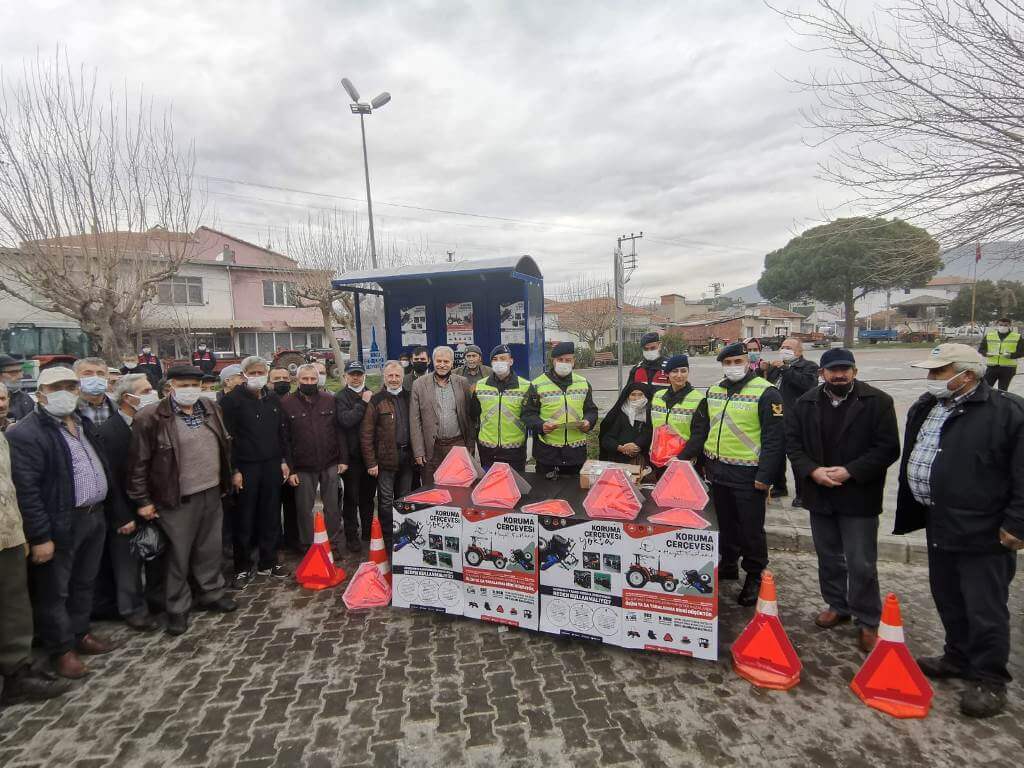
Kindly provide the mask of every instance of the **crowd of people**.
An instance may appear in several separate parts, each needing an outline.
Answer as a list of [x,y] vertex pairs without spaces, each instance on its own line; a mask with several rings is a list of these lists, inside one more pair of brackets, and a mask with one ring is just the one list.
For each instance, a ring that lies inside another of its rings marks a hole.
[[[692,384],[687,354],[665,356],[657,333],[642,338],[643,355],[613,407],[600,419],[590,382],[575,369],[575,345],[555,343],[545,372],[530,381],[515,373],[512,349],[499,344],[485,361],[481,349],[471,344],[459,369],[452,347],[418,348],[383,366],[382,387],[371,393],[361,362],[348,362],[340,392],[329,393],[322,364],[305,364],[293,373],[254,355],[215,374],[215,356],[200,346],[189,365],[164,368],[148,346],[113,370],[97,357],[42,371],[35,402],[20,389],[20,362],[0,357],[0,524],[0,665],[5,703],[58,695],[89,671],[81,656],[111,652],[115,644],[90,632],[92,617],[117,617],[139,632],[165,627],[172,636],[186,633],[192,611],[233,612],[236,594],[256,578],[285,579],[282,545],[303,552],[312,544],[314,506],[320,498],[330,543],[337,553],[364,551],[377,513],[390,551],[393,502],[419,484],[430,485],[438,467],[455,445],[477,453],[485,467],[499,460],[525,472],[530,435],[536,473],[578,476],[587,458],[593,429],[601,459],[647,466],[654,432],[667,424],[686,441],[677,458],[696,463],[709,484],[720,531],[720,581],[745,579],[735,598],[743,606],[755,605],[768,559],[765,519],[767,499],[786,495],[787,457],[795,480],[793,505],[808,509],[825,608],[813,620],[825,630],[856,620],[858,645],[865,653],[876,643],[881,612],[877,559],[878,522],[887,470],[902,454],[893,399],[859,379],[853,353],[831,348],[815,363],[804,358],[800,340],[786,338],[776,359],[766,360],[757,339],[728,344],[717,353],[722,376],[703,391]],[[1024,400],[986,384],[986,361],[970,346],[943,343],[917,366],[928,369],[927,390],[910,410],[900,467],[896,533],[926,529],[932,592],[947,635],[943,655],[918,660],[926,675],[969,679],[960,705],[966,715],[989,716],[1005,708],[1009,640],[1008,594],[1024,532]],[[47,668],[31,662],[34,636],[52,662]],[[1003,336],[989,342],[1000,357],[1020,340]]]

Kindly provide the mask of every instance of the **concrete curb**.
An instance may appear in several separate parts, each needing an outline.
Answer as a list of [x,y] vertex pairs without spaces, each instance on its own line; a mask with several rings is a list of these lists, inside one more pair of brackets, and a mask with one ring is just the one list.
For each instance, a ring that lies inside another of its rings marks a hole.
[[[883,535],[878,538],[878,561],[920,565],[927,563],[927,547],[924,540],[890,535]],[[766,525],[766,530],[769,549],[815,554],[810,527],[779,525]]]

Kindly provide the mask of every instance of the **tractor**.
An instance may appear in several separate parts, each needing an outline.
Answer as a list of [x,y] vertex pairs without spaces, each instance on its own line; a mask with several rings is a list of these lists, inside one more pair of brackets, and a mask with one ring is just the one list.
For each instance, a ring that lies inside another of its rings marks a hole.
[[497,569],[504,569],[507,562],[506,558],[501,552],[491,549],[491,545],[493,540],[489,540],[487,550],[479,545],[477,536],[471,536],[472,543],[466,550],[464,555],[466,562],[470,565],[475,567],[486,561],[492,562]]
[[520,566],[525,571],[533,571],[534,567],[533,552],[528,550],[516,549],[512,553],[512,562]]
[[661,570],[659,557],[657,563],[657,568],[653,570],[642,564],[640,554],[635,554],[635,564],[630,565],[626,575],[626,581],[633,588],[640,589],[650,582],[660,584],[665,592],[674,592],[677,585],[677,580],[671,572]]
[[576,542],[568,540],[559,534],[555,534],[548,540],[541,538],[539,542],[539,549],[541,570],[545,570],[556,564],[568,570],[573,568],[578,562],[578,558],[572,553]]
[[706,573],[701,573],[696,570],[688,570],[684,576],[684,583],[702,594],[709,594],[713,592],[713,587],[710,575]]
[[397,552],[407,545],[410,545],[417,549],[423,546],[424,540],[421,534],[422,525],[413,519],[409,518],[404,520],[394,529],[394,542],[393,551]]

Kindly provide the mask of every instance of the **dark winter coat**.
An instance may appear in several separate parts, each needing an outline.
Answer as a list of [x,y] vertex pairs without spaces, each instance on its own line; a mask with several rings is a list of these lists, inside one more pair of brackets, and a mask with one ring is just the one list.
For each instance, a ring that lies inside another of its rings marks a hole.
[[336,404],[336,417],[347,447],[349,463],[363,462],[360,430],[366,412],[367,404],[362,398],[361,394],[354,392],[346,386],[338,391],[335,396]]
[[[364,463],[368,468],[377,466],[384,471],[397,471],[400,459],[396,435],[397,418],[402,418],[406,420],[405,429],[409,435],[408,421],[411,404],[411,394],[403,388],[402,392],[397,396],[392,395],[385,390],[376,393],[367,405],[361,428],[361,444]],[[401,398],[404,407],[400,412],[397,406],[397,398]],[[411,444],[408,453],[408,462],[412,461]]]
[[282,425],[287,446],[286,459],[292,472],[320,472],[333,465],[348,464],[348,446],[339,428],[336,413],[337,405],[335,397],[327,392],[320,391],[312,398],[298,392],[289,394],[280,399],[283,412]]

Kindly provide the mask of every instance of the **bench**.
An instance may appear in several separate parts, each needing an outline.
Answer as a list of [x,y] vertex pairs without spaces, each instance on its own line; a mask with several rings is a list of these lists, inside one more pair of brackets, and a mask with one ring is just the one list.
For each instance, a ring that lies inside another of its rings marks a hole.
[[594,353],[593,366],[611,365],[616,363],[615,354],[610,351],[603,351]]

